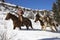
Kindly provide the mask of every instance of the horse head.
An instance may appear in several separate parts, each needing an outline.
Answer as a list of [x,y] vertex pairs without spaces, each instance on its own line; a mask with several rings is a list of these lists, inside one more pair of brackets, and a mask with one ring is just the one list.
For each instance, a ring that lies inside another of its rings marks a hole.
[[41,16],[38,14],[36,14],[36,18],[34,22],[38,21],[39,20]]
[[5,20],[9,20],[12,14],[11,13],[7,13],[7,15],[5,19]]

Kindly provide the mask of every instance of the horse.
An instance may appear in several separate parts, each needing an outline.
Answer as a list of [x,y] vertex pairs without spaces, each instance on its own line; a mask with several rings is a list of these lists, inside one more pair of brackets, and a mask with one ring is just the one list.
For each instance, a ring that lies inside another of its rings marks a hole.
[[[20,30],[22,25],[23,26],[26,25],[26,26],[28,30],[28,25],[32,27],[31,21],[29,19],[25,18],[23,19],[28,22],[24,22],[23,20],[23,24],[20,20],[17,19],[19,18],[14,15],[10,13],[8,13],[5,19],[6,20],[12,19],[14,27],[13,29],[16,29],[14,28],[19,27]],[[25,23],[26,23],[27,24],[25,24]]]
[[[47,16],[45,19],[46,19],[47,24],[51,25],[49,26],[52,29],[52,31],[59,31],[57,30],[58,24],[55,20],[49,16]],[[53,29],[53,28],[55,28]],[[55,30],[54,30],[55,29]]]
[[[56,24],[52,21],[52,18],[50,18],[49,16],[44,16],[43,18],[39,14],[36,14],[36,19],[35,19],[35,22],[39,20],[40,23],[40,22],[42,27],[41,29],[45,31],[47,26],[49,25],[49,26],[52,29],[52,31],[57,31],[57,29],[56,26],[58,26],[58,24]],[[54,26],[54,29],[53,29]],[[56,29],[54,30],[54,29]],[[41,19],[42,19],[42,20]]]
[[45,27],[44,22],[39,18],[41,17],[37,12],[36,17],[36,18],[34,22],[35,22],[39,21],[41,26],[43,27],[40,29],[44,30],[44,25]]

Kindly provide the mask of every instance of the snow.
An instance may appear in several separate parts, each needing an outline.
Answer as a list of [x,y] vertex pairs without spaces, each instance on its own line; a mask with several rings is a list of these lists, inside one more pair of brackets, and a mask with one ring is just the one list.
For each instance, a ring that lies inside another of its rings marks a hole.
[[52,30],[48,31],[43,31],[39,30],[41,29],[40,23],[39,25],[39,21],[35,23],[34,20],[31,19],[33,26],[34,29],[32,30],[33,29],[28,30],[27,31],[25,27],[24,30],[22,26],[22,30],[19,30],[18,28],[14,30],[13,29],[13,23],[11,19],[6,22],[6,26],[7,28],[5,32],[7,33],[5,34],[7,39],[8,40],[41,40],[39,39],[43,40],[41,39],[47,39],[52,38],[53,40],[53,38],[57,40],[57,39],[60,40],[59,37],[60,39],[60,33],[50,32]]
[[1,2],[0,0],[0,3],[4,3],[4,4],[12,6],[16,6],[16,5],[4,2]]
[[[38,39],[44,39],[44,38],[60,38],[60,34],[58,32],[56,36],[56,33],[46,32],[45,31],[27,31],[27,30],[20,30],[20,31],[16,31],[15,29],[14,31],[8,31],[10,33],[8,35],[9,38],[11,38],[11,40],[17,40],[20,39],[20,40],[38,40]],[[12,38],[11,37],[12,37]]]
[[[27,31],[25,26],[21,28],[23,29],[21,30],[18,28],[17,27],[14,31],[13,28],[13,22],[10,18],[10,20],[5,20],[6,14],[9,13],[9,9],[8,11],[2,11],[4,10],[0,11],[0,40],[60,40],[60,26],[57,27],[59,31],[57,32],[51,32],[51,30],[48,26],[46,29],[46,31],[42,31],[41,28],[40,22],[38,20],[35,24],[34,19],[30,19],[32,23],[32,25],[34,29],[32,30],[33,29],[28,30]],[[27,12],[25,12],[25,16],[29,15],[28,14],[26,15]],[[12,5],[8,3],[7,3],[5,4]],[[2,9],[4,9],[3,7]],[[28,11],[28,13],[29,13],[29,12]]]

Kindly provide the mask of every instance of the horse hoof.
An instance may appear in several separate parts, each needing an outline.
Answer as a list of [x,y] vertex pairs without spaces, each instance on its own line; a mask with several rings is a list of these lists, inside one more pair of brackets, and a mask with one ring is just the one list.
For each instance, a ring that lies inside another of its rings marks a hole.
[[27,30],[29,30],[28,28]]
[[32,27],[32,29],[33,29],[33,28]]
[[20,29],[21,31],[21,28]]

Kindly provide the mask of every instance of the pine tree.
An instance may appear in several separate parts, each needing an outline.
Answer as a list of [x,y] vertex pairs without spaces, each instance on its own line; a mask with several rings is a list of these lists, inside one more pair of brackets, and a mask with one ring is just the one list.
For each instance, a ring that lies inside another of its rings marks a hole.
[[51,8],[54,10],[52,10],[55,14],[57,12],[57,8],[56,3],[53,3],[53,7]]
[[54,16],[55,20],[60,24],[60,0],[56,0],[55,4],[54,2],[53,4],[52,11],[53,11],[55,15]]
[[54,10],[52,10],[54,13],[54,19],[56,19],[58,15],[57,8],[57,7],[56,3],[53,3],[53,5],[52,9]]
[[58,12],[60,12],[60,0],[56,0],[57,8],[58,8]]

